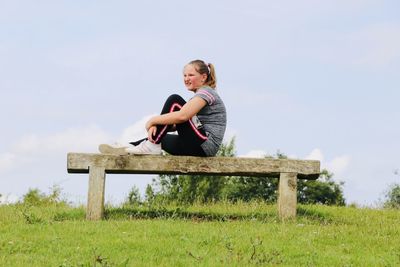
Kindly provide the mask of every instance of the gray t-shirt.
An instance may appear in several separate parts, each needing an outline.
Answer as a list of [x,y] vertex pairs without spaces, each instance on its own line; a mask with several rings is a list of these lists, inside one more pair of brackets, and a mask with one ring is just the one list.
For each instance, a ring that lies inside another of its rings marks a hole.
[[206,86],[198,89],[196,92],[194,97],[198,96],[205,100],[208,104],[200,110],[197,114],[197,116],[203,126],[208,138],[201,146],[207,156],[215,156],[219,148],[222,143],[226,127],[227,118],[225,105],[215,90],[210,87]]

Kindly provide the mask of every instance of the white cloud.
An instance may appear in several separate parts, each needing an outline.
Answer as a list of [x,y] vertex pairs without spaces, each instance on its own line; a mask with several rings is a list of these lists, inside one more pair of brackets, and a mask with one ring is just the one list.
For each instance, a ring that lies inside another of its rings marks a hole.
[[0,154],[0,172],[3,171],[7,170],[13,167],[13,163],[15,159],[16,155],[11,153],[3,153],[5,154]]
[[82,151],[92,151],[97,150],[97,144],[109,141],[109,135],[95,125],[91,125],[81,128],[71,128],[61,132],[46,136],[40,136],[36,134],[32,134],[25,136],[19,141],[15,147],[15,153],[18,155],[38,155],[59,152]]
[[[37,188],[43,190],[54,185],[61,185],[70,195],[83,196],[85,199],[87,182],[67,173],[66,168],[66,157],[68,152],[76,152],[97,153],[97,148],[100,143],[111,143],[118,138],[94,125],[90,125],[85,127],[79,127],[66,129],[62,131],[46,135],[30,134],[23,137],[6,153],[0,154],[0,170],[2,178],[0,180],[0,192],[3,196],[1,200],[1,203],[18,201],[16,195],[20,196],[30,188]],[[139,129],[144,129],[144,123],[149,116],[146,117],[124,130],[121,137],[127,140],[131,140],[137,137],[144,137],[140,133]],[[118,188],[108,185],[108,192],[124,192],[127,182],[122,179],[124,185],[118,185]],[[144,189],[147,183],[151,182],[147,176],[138,182],[134,180],[127,183],[138,184],[140,188]],[[118,177],[115,177],[106,183],[113,184],[118,181]]]
[[145,129],[145,123],[153,116],[157,114],[153,114],[144,117],[132,125],[123,130],[122,134],[118,139],[117,141],[122,144],[124,144],[141,139],[145,137],[147,137],[147,133]]
[[65,129],[65,131],[46,136],[42,136],[35,134],[30,134],[23,137],[11,148],[11,151],[1,154],[0,155],[0,172],[10,171],[18,166],[18,168],[25,168],[34,162],[38,162],[42,161],[46,162],[49,160],[43,160],[46,158],[50,158],[56,160],[64,157],[69,152],[96,152],[99,144],[110,141],[109,135],[95,125],[90,125],[86,127]]
[[320,149],[316,148],[316,149],[312,150],[310,154],[309,155],[305,157],[305,159],[314,160],[319,160],[321,163],[321,168],[329,170],[329,171],[334,173],[335,175],[339,175],[343,173],[343,172],[347,170],[351,160],[351,156],[345,155],[338,156],[332,159],[333,160],[326,161],[322,152]]
[[336,157],[331,161],[327,163],[327,169],[331,171],[336,174],[340,174],[347,170],[351,160],[350,156],[346,155],[341,156],[337,157]]
[[268,153],[262,150],[252,150],[247,153],[242,155],[237,156],[239,157],[254,158],[264,158],[267,154]]
[[16,203],[19,199],[17,195],[13,194],[8,194],[4,195],[1,195],[0,198],[0,205],[3,204],[9,204]]
[[123,143],[146,137],[146,132],[144,127],[145,123],[152,115],[148,115],[122,131],[122,135],[118,139],[111,136],[111,135],[95,125],[90,125],[85,127],[75,128],[70,128],[60,132],[47,135],[30,134],[22,137],[12,148],[10,152],[0,154],[0,171],[7,171],[17,166],[24,169],[24,166],[33,162],[38,162],[42,161],[46,158],[50,158],[53,160],[64,160],[65,155],[69,152],[78,152],[97,153],[98,145],[102,143],[112,143],[116,140]]
[[305,157],[305,159],[312,160],[316,160],[323,161],[324,159],[323,155],[320,149],[317,148],[313,150],[312,151],[309,155]]

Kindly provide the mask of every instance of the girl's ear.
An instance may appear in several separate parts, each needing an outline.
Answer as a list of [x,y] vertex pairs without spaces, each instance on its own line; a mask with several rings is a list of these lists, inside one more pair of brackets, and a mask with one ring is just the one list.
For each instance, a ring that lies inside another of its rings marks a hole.
[[201,75],[203,76],[202,77],[205,82],[207,79],[207,74],[205,73]]

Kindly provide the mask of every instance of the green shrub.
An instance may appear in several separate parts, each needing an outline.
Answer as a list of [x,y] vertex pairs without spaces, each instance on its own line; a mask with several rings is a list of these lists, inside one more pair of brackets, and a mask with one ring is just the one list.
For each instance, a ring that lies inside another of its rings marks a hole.
[[27,193],[23,196],[21,204],[32,206],[43,206],[54,204],[52,205],[58,204],[65,205],[67,204],[65,200],[61,199],[61,188],[57,186],[53,186],[50,193],[46,194],[42,192],[38,189],[37,188],[31,189],[29,189]]
[[386,200],[384,204],[385,207],[388,208],[393,208],[400,209],[400,184],[392,184],[386,194]]

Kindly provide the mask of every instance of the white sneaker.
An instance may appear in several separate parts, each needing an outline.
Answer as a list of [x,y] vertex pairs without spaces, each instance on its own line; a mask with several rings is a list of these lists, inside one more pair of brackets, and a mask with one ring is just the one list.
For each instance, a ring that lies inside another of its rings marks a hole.
[[162,154],[161,145],[162,144],[155,144],[147,140],[145,140],[138,145],[136,146],[131,146],[124,149],[130,154],[147,154],[158,155]]
[[119,144],[111,144],[113,145],[105,144],[100,144],[98,148],[99,148],[99,151],[103,154],[123,155],[127,155],[129,153],[126,151],[128,148],[128,146],[126,146]]

